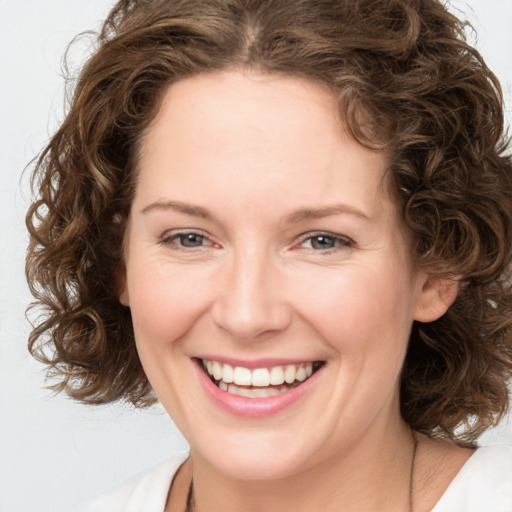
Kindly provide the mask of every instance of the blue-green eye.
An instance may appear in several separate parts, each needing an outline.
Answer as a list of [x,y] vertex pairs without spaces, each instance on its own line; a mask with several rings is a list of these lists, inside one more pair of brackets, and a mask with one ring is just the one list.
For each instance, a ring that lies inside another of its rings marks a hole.
[[327,251],[338,248],[343,247],[352,247],[353,243],[350,239],[343,237],[327,233],[319,233],[315,234],[311,234],[303,239],[302,244],[304,247],[318,251]]
[[323,235],[313,236],[310,240],[311,246],[314,249],[321,250],[330,249],[336,246],[336,240],[334,237]]
[[180,232],[170,233],[163,237],[161,241],[162,244],[168,246],[173,247],[176,249],[191,249],[198,248],[209,245],[212,245],[208,238],[200,233],[194,232],[184,232]]
[[196,233],[186,233],[184,234],[177,235],[177,240],[181,246],[186,247],[198,247],[204,245],[205,237]]

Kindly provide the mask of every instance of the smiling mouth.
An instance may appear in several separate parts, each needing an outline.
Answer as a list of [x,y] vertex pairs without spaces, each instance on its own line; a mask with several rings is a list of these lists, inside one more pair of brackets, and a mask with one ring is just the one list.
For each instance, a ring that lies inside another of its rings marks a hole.
[[251,369],[239,366],[234,367],[229,364],[211,360],[201,359],[202,367],[215,385],[227,393],[248,398],[266,398],[290,391],[309,379],[314,373],[324,365],[324,361],[307,362],[296,364],[279,365],[268,368],[259,368]]

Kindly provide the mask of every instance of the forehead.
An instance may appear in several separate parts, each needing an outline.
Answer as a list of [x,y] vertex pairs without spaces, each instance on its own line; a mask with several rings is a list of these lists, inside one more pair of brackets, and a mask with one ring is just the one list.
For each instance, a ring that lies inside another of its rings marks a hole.
[[192,77],[171,85],[165,94],[159,111],[144,136],[139,157],[139,185],[135,199],[151,200],[168,190],[179,195],[179,199],[193,200],[204,187],[206,193],[203,199],[208,202],[215,199],[248,204],[275,199],[278,193],[306,206],[347,201],[372,215],[383,205],[383,179],[388,160],[383,153],[365,148],[349,137],[340,118],[337,99],[326,87],[300,78],[231,71]]

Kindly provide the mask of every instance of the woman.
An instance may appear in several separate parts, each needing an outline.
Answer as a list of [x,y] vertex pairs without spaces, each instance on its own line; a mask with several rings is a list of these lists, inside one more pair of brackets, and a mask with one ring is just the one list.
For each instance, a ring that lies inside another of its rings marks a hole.
[[57,388],[84,402],[99,404],[123,398],[143,407],[158,397],[190,443],[190,454],[179,455],[98,499],[85,510],[189,511],[454,511],[511,510],[512,448],[475,449],[477,436],[500,419],[507,409],[507,384],[512,372],[512,296],[510,285],[512,246],[512,162],[506,152],[499,85],[476,51],[464,41],[464,26],[436,0],[307,0],[125,1],[114,6],[99,37],[99,47],[83,68],[67,118],[42,155],[33,176],[38,195],[27,216],[31,238],[26,273],[37,302],[48,314],[33,330],[29,348],[61,378]]

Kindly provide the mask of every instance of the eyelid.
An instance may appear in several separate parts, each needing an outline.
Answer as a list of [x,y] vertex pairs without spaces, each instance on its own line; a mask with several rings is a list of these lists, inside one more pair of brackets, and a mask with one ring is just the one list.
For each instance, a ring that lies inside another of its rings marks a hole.
[[210,234],[200,229],[192,228],[180,228],[176,229],[169,230],[163,233],[159,239],[159,243],[163,245],[171,246],[175,240],[181,236],[184,236],[190,234],[195,234],[205,239],[208,243],[195,247],[189,247],[181,246],[178,244],[174,244],[174,247],[178,249],[187,251],[194,250],[198,250],[202,248],[207,247],[219,246],[219,244],[214,240]]
[[335,240],[341,243],[336,247],[329,249],[322,250],[318,250],[311,248],[307,248],[315,252],[319,252],[326,253],[337,249],[341,247],[345,247],[350,248],[354,247],[356,244],[349,236],[337,234],[329,231],[313,231],[305,233],[299,237],[299,241],[298,245],[302,244],[306,241],[315,237],[324,236]]

